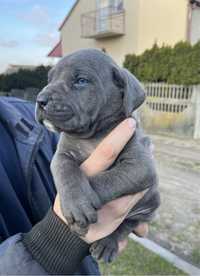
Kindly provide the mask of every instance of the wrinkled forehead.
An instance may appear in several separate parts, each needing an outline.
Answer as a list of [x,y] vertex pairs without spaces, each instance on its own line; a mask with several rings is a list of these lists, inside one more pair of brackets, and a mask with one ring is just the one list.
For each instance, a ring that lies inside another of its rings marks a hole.
[[73,53],[69,55],[62,58],[60,62],[56,65],[57,69],[63,71],[69,70],[70,72],[79,71],[85,71],[89,73],[94,73],[102,75],[108,74],[110,72],[111,68],[114,64],[113,60],[102,52],[97,50],[82,50]]

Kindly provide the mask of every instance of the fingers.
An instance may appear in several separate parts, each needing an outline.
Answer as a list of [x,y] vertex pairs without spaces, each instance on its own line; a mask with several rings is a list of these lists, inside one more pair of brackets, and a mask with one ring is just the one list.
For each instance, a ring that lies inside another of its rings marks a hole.
[[141,200],[149,189],[146,189],[133,195],[131,195],[131,199],[128,205],[127,204],[128,212]]
[[123,250],[127,247],[128,241],[126,238],[125,240],[119,241],[118,244],[118,249],[119,247],[118,252],[119,254],[122,253]]
[[[134,228],[133,233],[140,237],[146,237],[148,233],[149,229],[148,224],[146,223],[141,223],[136,227]],[[123,250],[127,247],[128,241],[129,240],[125,239],[123,240],[118,242],[118,248],[119,248],[118,252],[119,254],[122,253]]]
[[121,123],[99,144],[95,150],[90,156],[81,166],[83,170],[88,176],[92,176],[97,174],[100,172],[105,170],[110,167],[117,157],[134,133],[136,127],[136,123],[134,119],[132,118],[128,118]]
[[134,195],[130,195],[121,197],[110,202],[104,205],[98,212],[98,217],[99,221],[103,221],[106,223],[105,224],[112,220],[112,221],[116,223],[116,229],[119,225],[124,219],[132,208],[136,205],[139,200],[141,200],[147,191],[148,190],[144,190],[144,191],[138,193]]
[[148,233],[149,229],[148,224],[146,223],[140,223],[135,229],[134,227],[133,233],[140,237],[146,237]]
[[124,196],[115,200],[107,204],[111,204],[112,209],[113,208],[115,216],[119,218],[120,218],[121,216],[122,220],[127,216],[130,211],[143,197],[148,190],[147,188],[146,190],[137,193],[133,195]]

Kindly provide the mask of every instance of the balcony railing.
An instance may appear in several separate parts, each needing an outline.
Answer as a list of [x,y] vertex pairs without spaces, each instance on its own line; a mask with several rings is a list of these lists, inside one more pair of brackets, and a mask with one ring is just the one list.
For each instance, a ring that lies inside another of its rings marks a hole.
[[81,19],[81,28],[82,34],[80,35],[84,38],[93,38],[98,39],[108,37],[120,36],[125,34],[125,10],[123,9],[117,9],[119,8],[112,6],[108,7],[93,11],[82,14]]

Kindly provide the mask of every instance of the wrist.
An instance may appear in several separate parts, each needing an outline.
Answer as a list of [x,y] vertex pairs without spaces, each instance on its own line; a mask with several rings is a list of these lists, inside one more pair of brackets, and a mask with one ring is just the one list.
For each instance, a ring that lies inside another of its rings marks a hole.
[[29,233],[23,235],[22,241],[29,252],[40,265],[50,274],[72,274],[77,268],[77,266],[88,253],[89,245],[81,239],[75,234],[71,232],[68,226],[51,210],[50,210],[45,217],[41,222],[35,225]]
[[[63,216],[60,204],[60,200],[59,195],[57,195],[55,200],[53,210],[56,215],[64,224],[68,225],[68,223],[64,216]],[[90,232],[88,232],[85,237],[80,236],[80,240],[81,239],[88,244],[91,244],[93,241],[94,237],[93,236],[93,240],[90,234]]]

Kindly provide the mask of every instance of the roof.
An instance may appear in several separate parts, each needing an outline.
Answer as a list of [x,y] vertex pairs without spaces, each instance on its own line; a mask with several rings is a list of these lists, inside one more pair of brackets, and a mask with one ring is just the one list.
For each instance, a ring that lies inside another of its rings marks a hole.
[[74,9],[80,0],[76,0],[73,5],[64,19],[59,27],[59,32],[61,30],[68,19]]
[[60,40],[50,52],[49,51],[48,57],[62,57],[62,41]]

